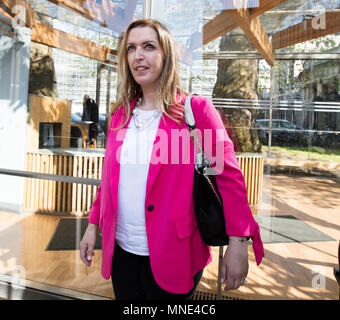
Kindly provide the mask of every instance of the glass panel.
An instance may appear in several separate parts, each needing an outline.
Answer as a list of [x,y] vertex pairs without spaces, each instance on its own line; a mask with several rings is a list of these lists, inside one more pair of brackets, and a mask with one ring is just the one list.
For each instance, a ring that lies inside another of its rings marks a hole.
[[[153,2],[151,14],[151,18],[161,21],[168,28],[175,40],[180,55],[181,69],[181,78],[183,87],[190,92],[201,92],[202,80],[202,42],[203,38],[202,27],[203,2],[198,0],[194,1],[185,0],[187,1],[172,0],[168,1],[162,0],[161,1]],[[190,16],[190,19],[185,18]]]
[[[144,9],[144,0],[128,0],[130,1],[120,0],[116,1],[112,0],[107,0],[93,1],[91,0],[83,1],[81,7],[79,4],[73,5],[71,1],[62,5],[58,5],[46,0],[27,0],[36,12],[42,23],[48,24],[52,21],[64,22],[54,25],[56,29],[64,31],[83,38],[91,40],[91,35],[96,34],[98,38],[96,42],[101,44],[100,35],[106,35],[114,37],[118,37],[120,33],[124,31],[133,18],[142,18]],[[72,25],[71,31],[67,26]]]
[[[301,61],[297,60],[295,61],[281,61],[276,64],[275,85],[279,90],[276,100],[282,97],[285,101],[277,100],[272,109],[272,118],[280,118],[279,126],[277,121],[273,120],[272,145],[277,144],[279,139],[281,147],[285,146],[289,147],[289,151],[287,155],[292,153],[297,158],[302,158],[311,160],[328,161],[337,160],[330,156],[326,156],[330,149],[334,150],[337,144],[336,140],[338,128],[337,122],[339,109],[338,86],[338,77],[332,72],[338,68],[339,60],[315,60]],[[292,150],[300,147],[304,147],[305,151],[299,150]],[[274,131],[278,127],[281,129]],[[288,73],[286,70],[292,70]],[[323,156],[319,155],[323,152]]]
[[[203,67],[204,81],[203,86],[214,102],[215,107],[222,110],[223,122],[232,141],[240,163],[248,169],[243,171],[248,191],[252,189],[253,183],[249,175],[258,173],[251,166],[251,158],[263,157],[264,162],[261,198],[260,202],[252,207],[255,219],[260,225],[262,238],[265,242],[265,247],[277,258],[282,257],[282,250],[295,261],[306,261],[300,276],[291,278],[293,283],[304,283],[306,287],[311,288],[313,266],[332,261],[320,255],[321,248],[329,248],[329,253],[337,255],[340,224],[339,219],[335,217],[339,203],[335,194],[339,192],[340,161],[339,154],[339,101],[337,101],[339,93],[339,35],[335,33],[307,41],[303,32],[288,34],[280,40],[298,38],[298,44],[275,50],[275,62],[273,69],[263,60],[249,40],[245,37],[242,28],[236,28],[205,45],[203,50],[204,62]],[[275,33],[300,24],[305,20],[311,20],[320,14],[320,5],[331,13],[338,12],[339,2],[287,1],[258,17],[271,41]],[[299,294],[307,298],[321,297],[317,292],[306,294],[302,287],[297,289],[296,294],[284,294],[278,288],[267,282],[269,288],[279,291],[276,295],[270,292],[261,296],[269,300],[273,295],[290,298]],[[292,261],[283,266],[272,261],[274,270],[282,268],[283,272],[292,272],[297,265]],[[306,239],[314,233],[310,226],[323,233],[318,239],[314,238],[313,249]],[[314,259],[307,255],[300,256],[308,247],[314,255]],[[205,17],[208,24],[213,17],[207,13]],[[286,285],[286,278],[279,281],[281,287]],[[331,26],[331,20],[327,14],[326,23]],[[296,234],[305,235],[298,241]],[[248,194],[249,203],[253,200],[252,195]],[[324,268],[320,267],[325,275],[328,271]],[[314,23],[322,23],[316,17]],[[330,228],[322,228],[323,224],[327,224]],[[275,238],[284,235],[285,240]],[[302,274],[310,280],[302,280]],[[328,290],[329,296],[337,297]],[[337,283],[333,285],[337,291]]]
[[[3,138],[0,144],[0,168],[4,168],[8,170],[24,170],[25,148],[26,142],[25,138],[27,113],[27,99],[29,72],[30,34],[26,29],[18,29],[16,38],[9,37],[0,33],[0,107],[2,114],[0,118],[0,133]],[[0,191],[0,206],[12,211],[15,210],[22,212],[21,200],[24,192],[24,185],[22,180],[11,179],[7,176],[1,176]],[[13,36],[12,31],[8,34]]]
[[[0,143],[0,169],[7,173],[1,175],[0,194],[0,275],[15,275],[30,281],[30,285],[42,290],[49,290],[54,293],[63,288],[112,297],[112,287],[103,279],[98,282],[104,284],[103,288],[91,290],[86,268],[79,260],[79,243],[88,221],[87,216],[97,192],[101,176],[111,102],[116,100],[117,82],[115,62],[107,61],[93,54],[90,58],[86,51],[93,43],[116,49],[117,39],[112,32],[106,32],[81,23],[77,24],[77,19],[57,19],[63,12],[55,13],[36,2],[39,21],[68,34],[53,48],[30,40],[32,35],[18,28],[18,37],[14,37],[9,27],[10,38],[1,34],[4,28],[0,28],[0,106],[4,115],[0,121],[0,133],[11,138],[5,139]],[[89,275],[94,271],[100,275],[99,263],[89,270]],[[85,54],[78,51],[80,38]],[[85,95],[89,96],[94,103],[86,104]],[[22,178],[28,172],[33,178]],[[9,170],[14,170],[15,176],[9,175]],[[80,296],[73,291],[66,294]],[[86,118],[86,107],[91,111]],[[41,285],[52,285],[48,289]]]
[[[233,292],[236,297],[251,299],[337,299],[337,287],[331,266],[335,266],[340,226],[338,217],[340,181],[340,36],[328,28],[338,21],[332,16],[339,13],[340,1],[315,1],[287,0],[258,16],[265,32],[274,48],[275,65],[269,66],[244,30],[235,24],[228,30],[233,21],[230,15],[213,26],[223,28],[207,41],[207,24],[220,14],[228,13],[235,1],[205,0],[186,1],[172,0],[109,0],[63,1],[27,0],[37,14],[37,20],[50,31],[35,33],[15,25],[1,6],[0,12],[0,147],[0,282],[3,275],[17,275],[25,286],[37,285],[40,289],[67,295],[94,294],[90,298],[114,298],[111,282],[103,279],[100,274],[102,256],[99,233],[92,268],[86,268],[79,258],[79,242],[88,223],[88,214],[96,195],[101,178],[111,103],[117,101],[117,56],[118,38],[132,20],[150,16],[163,22],[173,34],[180,53],[180,79],[184,89],[210,98],[219,112],[235,150],[246,183],[248,200],[255,220],[259,223],[266,253],[263,269],[256,267],[252,250],[248,251],[251,265],[248,276],[252,285]],[[200,291],[216,294],[216,263],[206,267],[199,287]],[[327,277],[327,286],[321,289],[313,286],[314,273]],[[248,5],[250,16],[262,10],[260,1],[242,1]],[[213,260],[217,261],[219,252],[212,248]],[[295,34],[289,30],[294,27],[301,28]],[[13,290],[5,298],[13,298]]]

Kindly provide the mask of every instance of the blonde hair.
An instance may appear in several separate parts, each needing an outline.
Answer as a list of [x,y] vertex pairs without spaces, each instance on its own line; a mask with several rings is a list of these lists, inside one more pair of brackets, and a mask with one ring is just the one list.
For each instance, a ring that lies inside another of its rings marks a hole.
[[130,24],[125,32],[119,37],[118,53],[120,84],[118,91],[118,100],[113,106],[111,116],[120,106],[124,106],[125,112],[125,119],[121,127],[125,126],[131,114],[130,102],[135,98],[142,97],[142,90],[139,84],[135,81],[128,65],[127,52],[127,39],[130,32],[133,28],[147,26],[152,28],[156,31],[163,56],[164,62],[162,71],[158,82],[156,100],[157,105],[162,112],[162,117],[164,121],[163,113],[173,120],[178,123],[183,119],[184,109],[180,101],[185,93],[180,87],[179,80],[179,71],[177,51],[172,37],[170,33],[164,25],[157,21],[152,19],[143,19],[135,21]]

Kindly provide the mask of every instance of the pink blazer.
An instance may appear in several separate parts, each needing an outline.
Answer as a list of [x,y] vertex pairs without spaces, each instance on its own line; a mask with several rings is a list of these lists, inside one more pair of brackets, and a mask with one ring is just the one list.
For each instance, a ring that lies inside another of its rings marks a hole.
[[[202,240],[195,220],[193,199],[194,149],[191,141],[190,163],[182,163],[174,164],[170,156],[183,156],[181,143],[175,152],[171,145],[176,143],[170,133],[180,129],[188,130],[184,121],[180,126],[165,115],[165,123],[161,118],[154,145],[147,180],[145,204],[145,219],[151,266],[154,277],[159,286],[170,292],[177,293],[187,293],[193,286],[193,275],[206,266],[212,260],[210,249]],[[227,134],[221,119],[218,113],[210,100],[199,96],[192,96],[192,106],[197,126],[200,130],[209,129],[223,129],[225,133],[223,138],[224,154],[224,169],[222,173],[216,176],[217,185],[223,200],[226,225],[226,229],[229,236],[251,236],[253,243],[253,248],[257,264],[261,262],[264,252],[258,225],[254,219],[247,200],[245,182],[233,149],[233,145]],[[89,223],[98,224],[102,231],[102,276],[106,279],[110,278],[115,241],[117,214],[117,200],[120,165],[120,152],[126,129],[111,131],[123,123],[124,108],[120,107],[112,116],[109,128],[101,182],[94,202],[89,214]],[[135,106],[136,98],[131,103],[131,108]]]

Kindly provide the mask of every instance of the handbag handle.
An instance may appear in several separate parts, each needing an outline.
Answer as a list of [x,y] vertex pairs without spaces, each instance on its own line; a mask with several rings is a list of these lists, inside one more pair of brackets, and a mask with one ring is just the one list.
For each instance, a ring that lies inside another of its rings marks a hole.
[[196,94],[190,94],[186,97],[185,101],[184,110],[185,120],[188,127],[190,133],[190,137],[193,142],[198,148],[199,152],[195,152],[195,166],[202,166],[202,164],[204,168],[206,168],[210,166],[210,162],[209,160],[205,155],[203,151],[202,146],[196,134],[195,118],[192,110],[191,103],[191,99],[193,95],[198,95]]
[[191,99],[193,95],[197,95],[195,94],[190,94],[186,97],[185,102],[184,108],[185,114],[185,120],[189,128],[189,130],[194,130],[195,128],[195,120],[193,112],[191,106]]

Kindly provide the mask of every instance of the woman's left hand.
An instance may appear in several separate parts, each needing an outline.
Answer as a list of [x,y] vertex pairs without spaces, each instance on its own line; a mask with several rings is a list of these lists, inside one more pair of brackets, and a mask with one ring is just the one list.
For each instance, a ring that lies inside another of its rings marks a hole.
[[237,289],[244,284],[244,281],[248,273],[249,264],[248,263],[248,250],[247,241],[239,241],[244,237],[229,237],[229,244],[225,252],[224,257],[222,263],[222,271],[221,269],[222,284],[226,282],[225,290],[233,290]]

